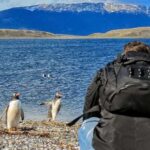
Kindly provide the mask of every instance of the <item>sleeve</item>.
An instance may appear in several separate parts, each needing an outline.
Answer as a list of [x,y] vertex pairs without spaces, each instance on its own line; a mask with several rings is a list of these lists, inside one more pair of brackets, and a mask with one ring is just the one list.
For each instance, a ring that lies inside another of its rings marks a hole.
[[[102,84],[101,78],[102,72],[104,70],[100,69],[102,70],[99,70],[89,86],[87,90],[86,97],[85,95],[85,100],[83,112],[84,113],[94,106],[97,105],[99,105],[99,91]],[[99,111],[99,113],[95,112],[97,113],[91,113],[87,115],[85,115],[84,119],[87,119],[91,117],[99,117],[101,116]]]

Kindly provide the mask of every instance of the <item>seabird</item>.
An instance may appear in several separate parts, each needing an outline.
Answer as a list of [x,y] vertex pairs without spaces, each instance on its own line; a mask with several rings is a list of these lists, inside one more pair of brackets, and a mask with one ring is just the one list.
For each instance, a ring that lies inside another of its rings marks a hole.
[[7,128],[9,132],[16,131],[20,120],[20,118],[23,122],[24,118],[24,114],[23,110],[21,106],[21,101],[19,99],[20,93],[14,93],[12,99],[9,103],[9,104],[6,109],[6,120]]
[[53,122],[55,120],[57,115],[60,110],[61,106],[61,102],[62,94],[61,92],[56,92],[56,93],[53,100],[47,102],[43,102],[39,105],[47,105],[49,107],[48,112],[48,119],[51,120],[52,118]]

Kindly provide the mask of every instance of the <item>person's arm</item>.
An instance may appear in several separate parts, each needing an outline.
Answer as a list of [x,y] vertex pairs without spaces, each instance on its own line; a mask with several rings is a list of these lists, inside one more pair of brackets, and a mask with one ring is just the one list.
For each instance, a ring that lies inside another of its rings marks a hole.
[[[102,69],[98,71],[95,77],[92,82],[89,86],[87,90],[86,97],[85,96],[85,101],[83,113],[84,113],[94,106],[97,105],[99,105],[99,92],[101,85],[101,81]],[[84,120],[89,118],[90,117],[101,117],[100,112],[95,112],[97,113],[91,113],[87,115],[84,116]]]

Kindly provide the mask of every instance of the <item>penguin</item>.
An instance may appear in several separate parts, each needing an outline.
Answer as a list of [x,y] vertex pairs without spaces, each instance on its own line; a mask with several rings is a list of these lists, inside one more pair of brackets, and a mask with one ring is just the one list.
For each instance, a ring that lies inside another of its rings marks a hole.
[[49,78],[51,78],[53,77],[49,74],[47,74],[48,79]]
[[6,109],[6,123],[8,131],[9,132],[11,132],[16,131],[19,123],[19,122],[21,118],[23,122],[24,118],[24,114],[23,110],[21,106],[21,103],[19,99],[20,93],[14,93],[12,99],[9,103],[9,104]]
[[56,93],[53,100],[47,102],[43,102],[39,105],[47,105],[49,107],[48,112],[48,119],[54,121],[55,121],[56,117],[59,112],[61,108],[61,100],[62,96],[63,96],[61,92],[56,92]]
[[53,78],[51,74],[42,74],[42,77],[45,78]]
[[45,78],[48,76],[46,74],[42,74],[42,77]]

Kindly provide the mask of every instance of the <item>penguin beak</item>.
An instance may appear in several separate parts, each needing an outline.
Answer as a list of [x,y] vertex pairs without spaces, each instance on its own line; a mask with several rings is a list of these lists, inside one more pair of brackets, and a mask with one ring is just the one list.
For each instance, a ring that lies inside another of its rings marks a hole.
[[14,93],[13,95],[13,98],[19,99],[20,93],[16,92],[18,93]]
[[20,93],[16,93],[15,96],[18,97],[20,96]]

